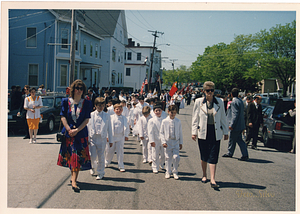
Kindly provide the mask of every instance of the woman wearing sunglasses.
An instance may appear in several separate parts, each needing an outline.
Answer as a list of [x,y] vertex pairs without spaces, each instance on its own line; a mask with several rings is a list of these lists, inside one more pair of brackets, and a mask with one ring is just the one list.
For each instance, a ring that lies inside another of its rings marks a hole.
[[193,111],[192,120],[192,138],[195,142],[198,137],[198,144],[200,151],[202,171],[203,171],[202,183],[207,183],[207,163],[209,163],[210,175],[210,183],[212,188],[217,188],[220,186],[215,182],[216,165],[218,161],[219,152],[220,148],[220,141],[224,134],[224,140],[228,140],[228,124],[225,112],[223,101],[219,98],[214,96],[214,88],[215,86],[213,82],[208,81],[203,84],[204,93],[204,97],[199,98],[195,100]]
[[57,165],[67,167],[69,167],[71,171],[71,177],[72,189],[76,192],[80,192],[80,188],[78,187],[76,183],[78,176],[80,170],[87,170],[91,169],[91,162],[89,153],[88,142],[88,131],[86,126],[89,122],[90,114],[92,110],[92,105],[91,101],[84,99],[86,92],[86,87],[82,80],[75,80],[70,87],[70,97],[62,99],[61,112],[61,119],[63,126],[62,133],[64,133],[66,137],[66,142],[61,144]]

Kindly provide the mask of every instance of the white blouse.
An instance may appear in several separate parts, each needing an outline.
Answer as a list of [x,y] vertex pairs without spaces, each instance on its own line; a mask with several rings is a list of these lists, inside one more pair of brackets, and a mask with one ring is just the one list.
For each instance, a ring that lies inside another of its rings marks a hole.
[[[43,106],[42,99],[40,96],[36,96],[34,101],[31,96],[25,98],[24,107],[25,108],[33,109],[33,105],[38,106]],[[40,118],[40,108],[36,108],[34,113],[29,110],[27,110],[26,118],[29,119],[35,119]]]

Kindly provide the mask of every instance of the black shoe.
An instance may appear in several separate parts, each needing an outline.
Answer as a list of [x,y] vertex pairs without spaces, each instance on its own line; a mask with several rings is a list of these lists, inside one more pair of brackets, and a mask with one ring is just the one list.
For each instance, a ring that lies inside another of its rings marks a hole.
[[206,180],[202,180],[203,178],[201,180],[202,183],[207,183],[208,182],[207,178]]
[[28,136],[26,136],[22,139],[30,139],[30,137]]
[[257,150],[257,147],[255,146],[251,146],[251,149]]
[[225,154],[221,157],[228,157],[232,158],[232,156],[228,154]]
[[219,188],[219,185],[210,183],[212,188]]
[[80,192],[80,188],[78,186],[76,187],[72,186],[72,190],[73,188],[74,192],[78,192],[79,193]]
[[249,160],[249,157],[247,156],[243,156],[237,160],[241,161],[245,161]]

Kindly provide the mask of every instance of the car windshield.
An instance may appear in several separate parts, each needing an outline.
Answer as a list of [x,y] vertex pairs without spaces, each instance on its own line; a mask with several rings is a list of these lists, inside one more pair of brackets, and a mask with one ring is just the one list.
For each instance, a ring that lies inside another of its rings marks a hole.
[[44,97],[42,98],[43,106],[46,107],[53,107],[54,102],[54,98],[50,97]]

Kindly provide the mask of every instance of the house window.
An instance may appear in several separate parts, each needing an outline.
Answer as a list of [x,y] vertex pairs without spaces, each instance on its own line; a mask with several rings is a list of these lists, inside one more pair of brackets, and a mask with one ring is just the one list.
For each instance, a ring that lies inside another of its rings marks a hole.
[[75,66],[75,72],[74,70],[75,75],[74,73],[74,79],[78,79],[78,66]]
[[121,52],[121,57],[120,55],[121,61],[122,64],[123,62],[123,52]]
[[38,64],[29,64],[29,80],[28,84],[31,86],[38,86]]
[[120,42],[122,42],[122,35],[123,37],[122,31],[120,31]]
[[118,73],[118,85],[120,82],[120,73]]
[[91,41],[90,43],[90,55],[92,58],[93,54],[93,46]]
[[99,57],[101,60],[101,47],[100,45],[99,52]]
[[131,68],[126,68],[126,76],[131,76]]
[[141,53],[137,53],[137,61],[141,61]]
[[116,49],[114,47],[112,50],[112,61],[114,61],[115,63],[116,57]]
[[60,75],[60,86],[67,86],[67,65],[61,65],[60,68],[60,72],[61,70]]
[[124,60],[126,60],[126,51],[124,54]]
[[75,36],[75,43],[76,51],[78,51],[78,33],[76,33]]
[[127,52],[127,60],[131,60],[132,54],[132,52]]
[[120,50],[118,53],[118,62],[122,61],[121,60]]
[[85,56],[87,51],[86,50],[86,40],[84,40],[83,43],[83,53]]
[[[62,29],[61,34],[61,43],[64,44],[68,44],[68,30],[66,29]],[[68,45],[62,45],[61,48],[63,49],[67,49],[68,47]]]
[[27,37],[26,47],[37,47],[36,29],[37,28],[27,28],[27,35],[26,39]]
[[116,74],[112,73],[111,80],[111,84],[114,85],[115,85],[115,75]]
[[98,44],[96,44],[95,47],[95,58],[99,57],[98,56]]
[[120,82],[122,85],[122,78],[123,74],[122,76],[123,73],[121,73],[121,77]]

